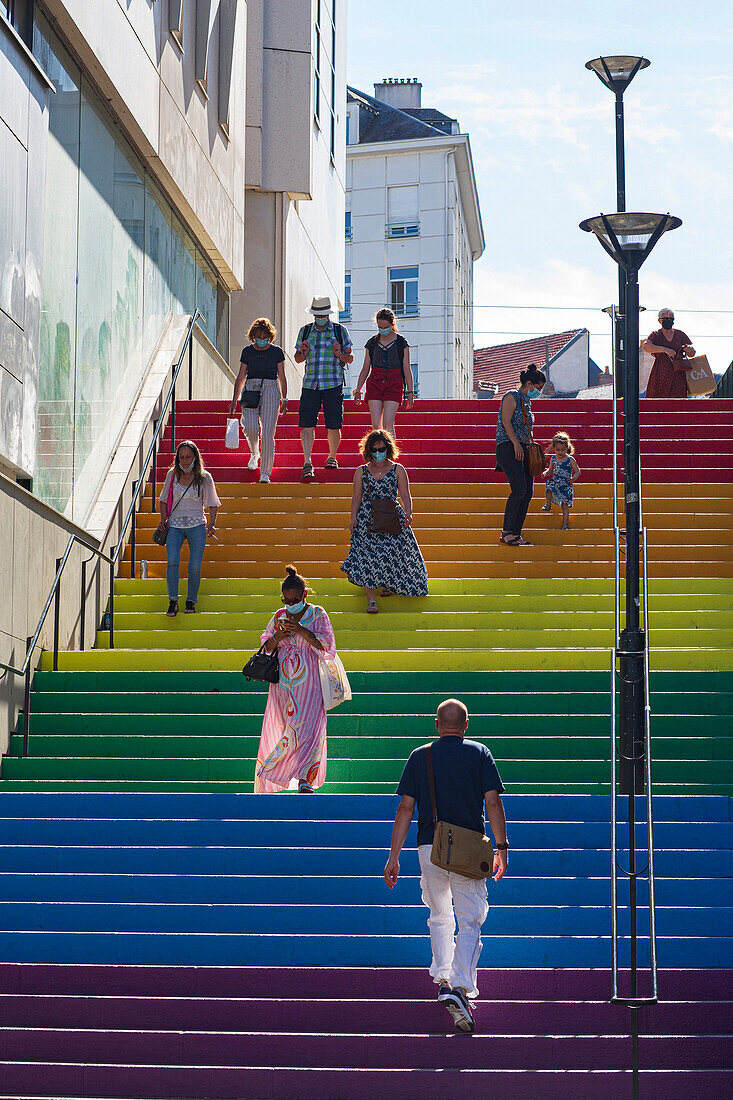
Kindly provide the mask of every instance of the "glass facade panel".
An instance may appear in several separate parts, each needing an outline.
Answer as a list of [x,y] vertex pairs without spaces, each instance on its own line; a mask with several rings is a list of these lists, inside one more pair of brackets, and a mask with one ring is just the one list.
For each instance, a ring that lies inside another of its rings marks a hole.
[[44,28],[39,22],[34,31],[34,53],[54,84],[56,94],[51,96],[47,150],[46,189],[41,325],[40,330],[35,490],[39,496],[62,513],[70,507],[73,493],[73,458],[75,403],[76,316],[80,92],[80,72],[61,48],[52,49]]
[[57,89],[50,102],[40,356],[36,480],[36,494],[79,523],[83,523],[112,455],[128,411],[169,313],[193,313],[197,305],[203,315],[201,326],[215,345],[226,353],[229,296],[168,203],[158,191],[133,152],[108,121],[105,106],[66,54],[39,12],[34,30],[34,52]]

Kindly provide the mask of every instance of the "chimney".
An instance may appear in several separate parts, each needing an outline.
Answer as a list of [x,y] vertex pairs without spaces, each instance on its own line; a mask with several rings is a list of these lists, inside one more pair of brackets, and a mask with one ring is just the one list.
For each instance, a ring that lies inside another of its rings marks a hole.
[[382,82],[374,84],[374,96],[377,100],[399,109],[421,108],[421,99],[422,85],[415,76],[411,78],[384,78]]

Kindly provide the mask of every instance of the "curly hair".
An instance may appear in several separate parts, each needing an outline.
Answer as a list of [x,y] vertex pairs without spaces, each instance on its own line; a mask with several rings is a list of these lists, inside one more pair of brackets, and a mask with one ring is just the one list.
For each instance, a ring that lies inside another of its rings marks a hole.
[[396,441],[389,431],[381,429],[377,429],[371,431],[364,435],[359,445],[359,450],[364,462],[368,463],[371,459],[371,451],[381,443],[387,452],[387,458],[392,461],[396,461],[399,456],[399,449]]
[[262,339],[264,335],[272,341],[276,339],[277,331],[273,323],[266,317],[258,317],[250,326],[247,336],[251,342],[258,336]]
[[553,447],[557,443],[563,445],[567,450],[569,455],[573,455],[575,449],[567,432],[557,432],[552,438],[550,446]]

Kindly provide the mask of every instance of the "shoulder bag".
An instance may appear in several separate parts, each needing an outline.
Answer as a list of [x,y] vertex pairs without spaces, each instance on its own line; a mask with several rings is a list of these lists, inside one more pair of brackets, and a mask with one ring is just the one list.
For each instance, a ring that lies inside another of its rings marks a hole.
[[[541,475],[546,466],[545,456],[542,447],[538,444],[534,442],[532,433],[530,429],[530,441],[528,447],[528,463],[530,476],[535,477]],[[523,422],[526,428],[528,425],[528,418],[524,402],[519,398],[522,412]]]
[[433,815],[434,837],[431,855],[431,862],[442,869],[456,873],[472,879],[486,879],[492,875],[494,852],[492,842],[485,834],[438,820],[435,783],[432,756],[432,744],[427,744],[426,749],[426,763]]
[[175,471],[171,477],[168,496],[167,507],[167,515],[166,519],[161,521],[153,534],[153,541],[158,545],[165,545],[169,528],[169,520],[172,513],[181,502],[189,489],[194,482],[190,482],[174,507],[172,507],[173,491],[173,487],[175,476]]
[[381,498],[373,498],[369,484],[369,474],[365,463],[362,468],[366,475],[363,480],[366,487],[366,494],[371,506],[372,515],[370,529],[372,533],[400,535],[402,530],[398,509],[395,501]]
[[242,670],[244,675],[248,681],[255,680],[272,683],[279,683],[279,662],[277,648],[271,653],[267,652],[264,643],[257,652],[251,657]]

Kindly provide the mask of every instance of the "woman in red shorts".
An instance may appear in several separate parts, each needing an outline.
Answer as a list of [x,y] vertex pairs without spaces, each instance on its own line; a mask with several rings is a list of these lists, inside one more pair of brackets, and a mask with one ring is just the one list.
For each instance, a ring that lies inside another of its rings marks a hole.
[[395,436],[395,417],[403,397],[403,390],[407,390],[407,405],[412,408],[415,398],[408,343],[397,331],[394,311],[385,307],[378,311],[375,318],[379,333],[367,340],[363,366],[353,396],[358,405],[362,399],[362,388],[366,379],[366,397],[369,407],[373,430],[384,430]]

